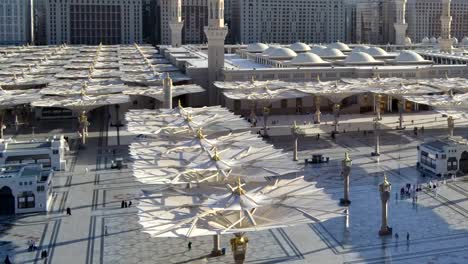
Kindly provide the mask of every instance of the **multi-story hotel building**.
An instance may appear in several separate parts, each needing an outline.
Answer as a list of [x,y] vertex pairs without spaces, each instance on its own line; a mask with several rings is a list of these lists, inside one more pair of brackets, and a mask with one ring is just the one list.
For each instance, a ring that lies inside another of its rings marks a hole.
[[33,25],[34,20],[32,15],[33,5],[33,0],[0,0],[0,45],[17,45],[29,43],[32,43],[34,38],[33,35],[34,32]]
[[129,44],[142,42],[142,0],[47,0],[46,4],[47,16],[47,40],[48,44],[57,44],[61,43],[78,44]]
[[300,0],[259,0],[255,1],[245,0],[236,0],[232,5],[232,28],[234,37],[236,42],[243,43],[265,42],[270,43],[291,43],[297,41],[320,43],[327,43],[346,39],[345,27],[346,19],[345,5],[344,0],[312,0],[308,1]]
[[[438,38],[441,34],[441,26],[440,19],[442,11],[442,0],[407,0],[407,11],[406,18],[408,25],[408,36],[416,42],[420,42],[425,37],[434,37]],[[463,37],[468,35],[468,1],[464,0],[451,0],[451,13],[452,19],[451,28],[452,30],[451,35],[461,40]]]
[[393,43],[395,42],[395,37],[394,22],[396,21],[395,6],[395,2],[392,0],[361,0],[356,2],[356,14],[355,27],[356,37],[355,42],[360,43],[382,44]]
[[[185,44],[198,44],[207,42],[203,31],[205,26],[208,24],[208,15],[207,0],[182,0],[182,19],[184,23],[182,34],[182,42]],[[170,44],[170,30],[169,26],[170,12],[170,6],[171,0],[158,0],[158,9],[160,13],[160,30],[161,44]]]

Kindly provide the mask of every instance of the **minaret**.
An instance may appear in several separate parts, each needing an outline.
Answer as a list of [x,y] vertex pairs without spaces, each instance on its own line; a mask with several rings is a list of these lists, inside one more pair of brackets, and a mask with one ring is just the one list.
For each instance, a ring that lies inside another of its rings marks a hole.
[[453,41],[451,37],[451,25],[452,19],[450,11],[451,1],[452,0],[442,0],[442,12],[440,20],[441,22],[441,40],[439,40],[439,44],[440,50],[446,52],[450,52],[452,51],[452,47]]
[[205,26],[204,31],[208,41],[208,68],[209,86],[208,93],[210,105],[218,104],[218,94],[217,89],[213,85],[213,83],[221,78],[221,71],[224,66],[224,42],[228,32],[228,28],[224,25],[224,0],[208,0],[208,26]]
[[408,25],[405,20],[406,10],[406,6],[407,0],[395,0],[396,10],[396,22],[394,23],[395,33],[395,43],[398,45],[405,45],[406,32],[408,27]]
[[179,47],[182,43],[182,29],[184,24],[182,20],[182,0],[170,0],[170,18],[169,25],[171,32],[171,45],[174,47]]

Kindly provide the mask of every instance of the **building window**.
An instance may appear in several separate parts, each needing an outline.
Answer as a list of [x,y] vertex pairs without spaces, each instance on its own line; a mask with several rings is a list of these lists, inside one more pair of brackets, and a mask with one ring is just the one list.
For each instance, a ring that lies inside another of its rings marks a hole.
[[435,159],[430,157],[430,156],[427,152],[423,151],[421,151],[421,164],[425,165],[431,168],[436,169],[436,163]]
[[28,192],[24,192],[20,193],[20,194],[17,199],[18,199],[18,208],[22,209],[27,208],[34,208],[35,206],[35,198],[34,194],[30,191],[26,191]]

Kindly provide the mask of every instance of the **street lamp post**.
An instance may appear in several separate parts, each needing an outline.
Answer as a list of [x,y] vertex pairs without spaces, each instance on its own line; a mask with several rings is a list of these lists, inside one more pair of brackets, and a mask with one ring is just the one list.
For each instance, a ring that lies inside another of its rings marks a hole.
[[320,105],[321,101],[319,96],[315,96],[314,99],[315,108],[316,108],[315,114],[315,118],[314,123],[316,124],[320,124],[321,120],[321,116]]
[[297,161],[298,159],[298,143],[299,131],[300,129],[295,120],[292,127],[291,125],[291,132],[293,139],[293,161]]
[[381,201],[381,219],[381,227],[378,233],[381,236],[391,235],[392,233],[392,228],[388,226],[388,202],[390,198],[391,187],[391,183],[387,181],[387,177],[388,176],[384,175],[384,181],[379,185],[379,189]]
[[453,137],[454,135],[454,131],[455,125],[454,118],[451,116],[450,115],[447,119],[448,127],[448,135],[449,137]]
[[334,132],[338,132],[339,113],[340,109],[340,104],[336,103],[333,106],[334,122]]
[[342,174],[344,182],[344,198],[340,199],[340,205],[345,206],[347,206],[352,203],[349,199],[349,179],[351,170],[352,162],[352,161],[349,156],[348,152],[345,152],[345,157],[343,161],[342,159]]
[[376,117],[374,121],[374,125],[375,143],[375,148],[374,152],[371,153],[371,156],[380,156],[380,124],[377,117]]

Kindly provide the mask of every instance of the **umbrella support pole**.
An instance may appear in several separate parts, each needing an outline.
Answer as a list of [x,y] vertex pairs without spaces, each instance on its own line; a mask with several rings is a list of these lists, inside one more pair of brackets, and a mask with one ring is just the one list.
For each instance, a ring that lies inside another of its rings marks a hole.
[[453,117],[451,117],[451,116],[447,118],[448,128],[448,135],[449,137],[453,137],[454,135],[454,131],[455,125]]
[[375,143],[375,151],[371,153],[371,156],[380,156],[380,127],[377,121],[374,125]]
[[221,239],[219,234],[215,234],[217,235],[213,235],[213,250],[211,252],[211,256],[221,256],[222,254],[222,252],[220,246],[220,241]]
[[335,133],[338,132],[339,118],[340,105],[338,104],[334,104],[333,108],[334,120],[334,131]]
[[297,134],[294,133],[293,135],[294,139],[293,146],[294,150],[293,151],[293,161],[298,161],[298,138]]
[[321,120],[319,119],[321,119],[320,104],[320,97],[316,96],[314,99],[315,108],[316,108],[315,114],[315,118],[314,123],[316,124],[320,124]]
[[231,247],[233,253],[234,261],[235,264],[243,264],[246,256],[249,239],[241,233],[236,233],[234,239],[233,237],[230,241]]

